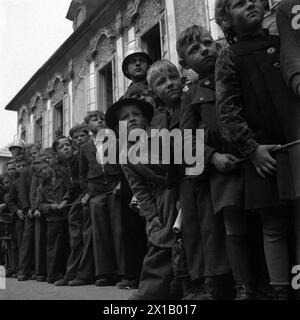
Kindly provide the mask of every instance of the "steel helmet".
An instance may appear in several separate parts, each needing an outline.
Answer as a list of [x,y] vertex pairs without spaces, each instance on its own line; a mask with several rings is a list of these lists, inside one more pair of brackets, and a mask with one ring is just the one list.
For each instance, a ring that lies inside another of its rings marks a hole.
[[122,70],[125,76],[129,79],[131,79],[131,77],[128,72],[128,64],[129,58],[133,56],[138,54],[143,56],[146,60],[147,61],[149,66],[153,63],[153,62],[150,56],[141,48],[137,45],[137,40],[135,40],[128,43],[127,44],[126,56],[123,61],[122,66]]
[[9,146],[9,150],[10,152],[11,148],[17,147],[23,149],[25,149],[25,145],[24,141],[20,139],[17,139],[13,141],[13,143]]

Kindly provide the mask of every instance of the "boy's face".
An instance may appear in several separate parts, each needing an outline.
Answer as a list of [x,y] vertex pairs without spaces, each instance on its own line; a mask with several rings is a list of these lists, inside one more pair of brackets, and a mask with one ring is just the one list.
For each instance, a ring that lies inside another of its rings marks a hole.
[[104,122],[100,117],[96,116],[94,116],[89,119],[89,121],[88,126],[90,131],[94,133],[97,133],[100,129],[104,129],[105,125],[104,126]]
[[118,113],[118,120],[121,121],[127,121],[127,128],[128,132],[129,132],[134,129],[145,129],[148,124],[147,120],[144,116],[139,107],[135,105],[126,105],[121,108]]
[[131,56],[128,60],[127,68],[128,72],[132,78],[132,79],[137,80],[145,79],[147,74],[148,67],[148,63],[147,60],[141,55],[138,54]]
[[36,159],[39,155],[39,150],[37,148],[33,147],[31,150],[30,155],[32,160]]
[[228,5],[228,11],[230,18],[230,22],[232,26],[236,33],[240,35],[245,34],[249,34],[257,32],[261,29],[261,25],[264,18],[264,11],[263,6],[260,0],[231,0]]
[[18,174],[19,172],[19,174],[24,171],[27,167],[27,163],[24,161],[19,161],[21,162],[17,162],[16,165],[16,170]]
[[152,76],[152,88],[154,92],[167,106],[171,106],[179,100],[181,96],[183,88],[182,78],[176,73],[165,70],[166,71],[158,72]]
[[10,186],[10,179],[9,179],[6,177],[5,177],[2,182],[3,188],[5,191],[8,191]]
[[12,147],[10,150],[11,153],[13,158],[20,155],[21,153],[21,151],[22,149],[18,147]]
[[67,159],[71,157],[73,153],[72,146],[69,140],[70,139],[60,139],[58,144],[57,147],[57,154],[59,158],[63,159]]
[[217,57],[217,49],[215,43],[208,32],[202,34],[201,41],[196,40],[189,44],[184,46],[186,47],[184,49],[185,67],[190,68],[198,74],[206,74],[211,72],[214,70]]
[[7,170],[8,174],[12,177],[14,177],[16,173],[16,165],[12,163],[7,165]]
[[42,163],[37,166],[37,167],[40,177],[44,180],[49,180],[54,174],[54,170],[49,164],[45,163]]
[[82,131],[76,131],[73,135],[73,137],[72,138],[76,146],[80,147],[87,142],[88,142],[89,138],[88,134]]

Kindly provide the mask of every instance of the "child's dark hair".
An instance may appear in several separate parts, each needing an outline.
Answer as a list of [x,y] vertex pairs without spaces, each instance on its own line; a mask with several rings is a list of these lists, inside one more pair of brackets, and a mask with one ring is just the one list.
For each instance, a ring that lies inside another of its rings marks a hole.
[[184,60],[184,46],[188,45],[195,41],[199,41],[200,43],[203,33],[209,33],[209,31],[203,27],[199,25],[194,25],[192,26],[187,28],[183,31],[181,33],[177,41],[176,46],[177,52],[180,58],[180,59]]
[[105,120],[105,114],[101,111],[95,110],[97,111],[92,111],[88,112],[84,119],[84,123],[88,125],[89,124],[89,120],[94,117],[98,117],[102,120]]
[[68,137],[64,136],[59,136],[61,137],[56,138],[52,145],[52,149],[54,153],[55,152],[56,154],[58,146],[60,141],[64,139],[68,140],[72,146],[72,143],[70,139]]
[[216,0],[215,9],[215,18],[216,22],[220,27],[224,34],[226,39],[230,44],[234,42],[234,39],[237,35],[230,22],[228,13],[228,9],[229,1],[231,0]]

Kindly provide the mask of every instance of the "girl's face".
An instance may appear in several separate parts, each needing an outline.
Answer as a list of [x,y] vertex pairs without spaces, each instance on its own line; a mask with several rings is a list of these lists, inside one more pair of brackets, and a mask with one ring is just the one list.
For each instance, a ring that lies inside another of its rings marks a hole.
[[228,4],[229,21],[236,33],[240,35],[254,33],[262,29],[262,23],[264,16],[264,11],[263,6],[260,0],[231,0]]
[[67,159],[71,157],[73,153],[71,142],[70,143],[69,139],[61,139],[58,144],[57,147],[57,154],[59,158],[63,159]]

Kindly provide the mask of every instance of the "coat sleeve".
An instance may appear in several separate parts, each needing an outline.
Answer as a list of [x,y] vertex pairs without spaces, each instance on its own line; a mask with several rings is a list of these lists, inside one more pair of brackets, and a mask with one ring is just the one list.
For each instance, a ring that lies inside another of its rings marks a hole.
[[159,214],[154,197],[152,195],[151,191],[148,186],[146,181],[136,172],[132,166],[128,165],[122,165],[122,168],[127,179],[130,187],[134,195],[137,199],[141,210],[141,214],[149,221],[156,216],[160,215]]
[[49,215],[51,212],[51,204],[46,202],[46,199],[44,195],[44,190],[41,184],[38,188],[37,193],[37,201],[39,212],[40,210],[43,215]]
[[[192,92],[188,92],[185,99],[183,101],[183,105],[181,113],[180,128],[181,130],[188,129],[192,129],[193,134],[192,136],[192,140],[193,152],[196,148],[196,129],[199,129],[203,120],[201,116],[200,105],[196,105],[191,103],[192,99]],[[207,144],[204,144],[204,164],[207,165],[211,157],[216,150],[212,147]],[[205,130],[204,134],[207,135],[207,130]],[[192,153],[195,154],[195,152]]]
[[282,0],[278,7],[277,16],[277,23],[280,35],[281,47],[281,69],[285,80],[288,86],[291,87],[295,94],[299,97],[300,87],[300,30],[293,29],[292,23],[298,13],[293,14],[292,9],[295,5],[299,5],[299,0]]
[[79,167],[80,185],[81,187],[84,192],[84,193],[88,193],[88,182],[87,178],[89,167],[88,159],[86,157],[85,153],[85,149],[86,145],[81,148],[79,159]]
[[249,127],[243,115],[244,109],[242,95],[241,80],[239,76],[237,67],[232,53],[229,48],[222,51],[217,61],[216,68],[216,94],[217,114],[220,130],[225,139],[229,140],[240,152],[242,155],[247,156],[254,152],[257,148],[259,144],[256,141],[254,132]]
[[29,200],[30,192],[30,188],[32,177],[31,173],[29,171],[25,171],[21,173],[21,174],[19,182],[20,183],[19,190],[19,197],[22,208],[23,209],[27,209],[31,207],[30,204]]
[[38,206],[37,201],[37,194],[39,183],[39,178],[35,175],[33,175],[33,176],[30,187],[30,204],[32,209],[37,209]]
[[15,183],[13,182],[10,187],[9,193],[8,195],[7,204],[9,211],[13,214],[14,214],[20,209],[18,206],[18,194]]

